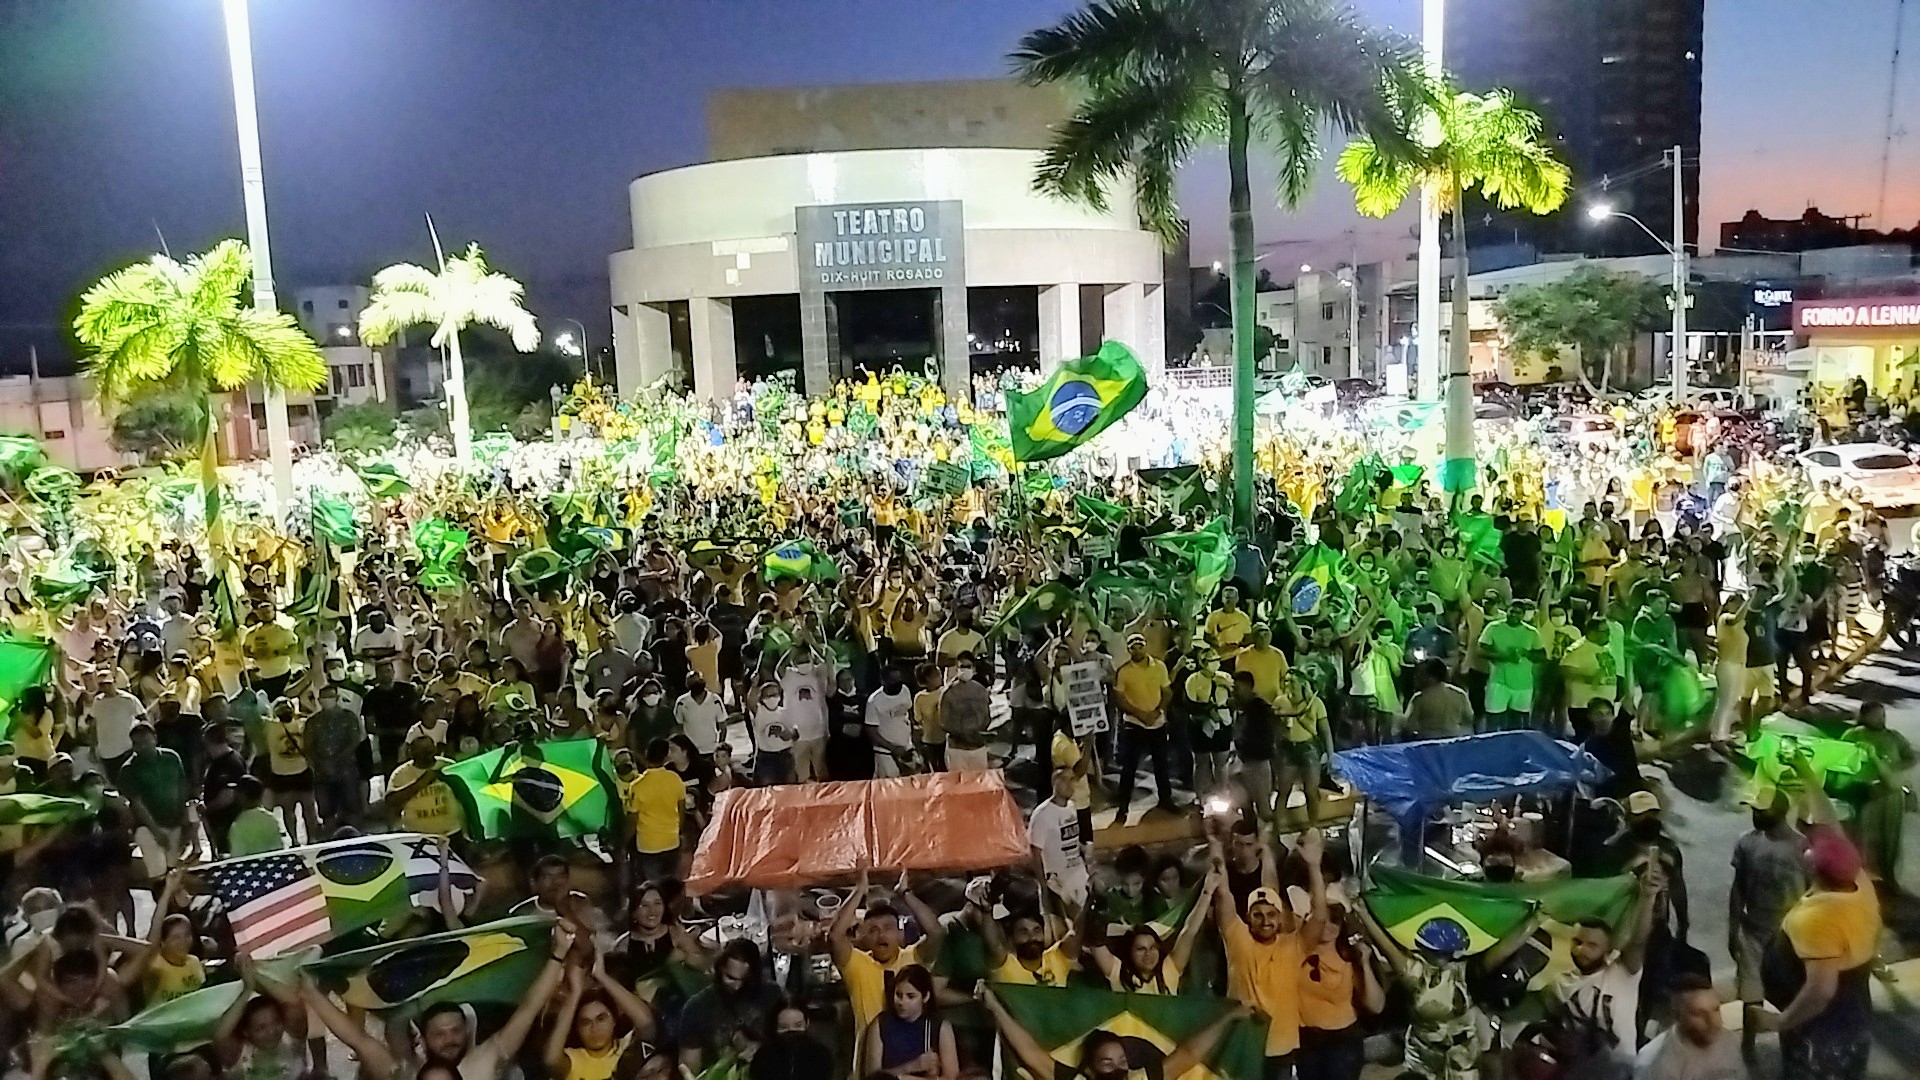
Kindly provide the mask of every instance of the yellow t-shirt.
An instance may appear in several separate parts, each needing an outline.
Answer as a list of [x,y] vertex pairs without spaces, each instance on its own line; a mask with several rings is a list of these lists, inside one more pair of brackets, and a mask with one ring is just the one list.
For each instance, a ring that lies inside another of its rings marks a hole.
[[566,1047],[565,1054],[567,1065],[563,1080],[610,1080],[620,1058],[630,1044],[632,1036],[628,1034],[617,1039],[604,1052],[596,1053],[582,1047]]
[[1229,997],[1269,1017],[1265,1056],[1275,1057],[1293,1053],[1299,1046],[1302,953],[1297,933],[1280,933],[1273,942],[1262,944],[1254,940],[1244,920],[1236,914],[1229,916],[1220,930],[1225,947],[1229,976]]
[[[1132,708],[1144,711],[1160,709],[1164,694],[1171,684],[1165,665],[1159,661],[1149,658],[1141,661],[1130,660],[1117,669],[1115,677],[1116,690],[1121,700]],[[1142,720],[1131,713],[1125,714],[1126,722],[1147,728],[1159,728],[1165,724],[1165,713],[1161,710],[1151,722]]]
[[956,627],[945,632],[939,638],[936,651],[937,656],[944,660],[957,658],[963,653],[970,653],[978,657],[985,639],[977,630],[966,630]]
[[1220,609],[1210,613],[1205,624],[1205,633],[1218,649],[1225,651],[1241,645],[1250,634],[1252,625],[1250,617],[1245,611]]
[[294,665],[294,656],[298,653],[300,641],[293,629],[276,620],[253,627],[246,635],[244,645],[246,653],[258,675],[264,678],[276,678],[290,674]]
[[[402,829],[432,835],[454,835],[463,828],[463,812],[449,785],[442,779],[437,779],[412,793],[402,807],[400,817]],[[401,763],[389,777],[389,791],[405,788],[414,783],[424,771],[410,760]],[[435,764],[443,769],[451,763],[440,757]]]
[[293,720],[284,721],[271,716],[262,721],[270,768],[276,776],[294,776],[309,770],[309,763],[304,754],[304,719],[296,716]]
[[633,824],[636,850],[645,854],[657,854],[678,849],[680,841],[681,812],[685,797],[685,783],[678,775],[665,767],[647,769],[627,785],[624,795],[627,808]]
[[1813,891],[1802,898],[1785,916],[1782,926],[1797,955],[1804,960],[1840,958],[1844,970],[1850,970],[1872,961],[1877,952],[1882,925],[1880,906],[1871,881],[1864,873],[1858,878],[1854,892]]
[[1269,646],[1265,648],[1248,648],[1239,653],[1235,659],[1235,671],[1247,671],[1252,675],[1255,692],[1271,704],[1280,696],[1281,681],[1288,670],[1285,654],[1275,647]]
[[853,1015],[854,1031],[861,1032],[887,1007],[887,975],[914,964],[922,963],[917,944],[901,949],[891,964],[883,965],[865,950],[854,948],[840,969]]
[[718,660],[723,639],[717,633],[712,640],[704,644],[692,643],[685,647],[685,652],[690,668],[700,675],[711,692],[719,694],[722,687]]
[[1036,968],[1029,969],[1016,957],[1009,954],[1000,966],[988,975],[989,981],[1019,985],[1063,986],[1070,974],[1073,966],[1058,943],[1045,949]]
[[1340,954],[1335,945],[1322,945],[1305,955],[1300,973],[1300,1023],[1304,1027],[1325,1031],[1338,1031],[1352,1026],[1358,1019],[1354,1003],[1355,971],[1352,964]]
[[143,983],[147,1007],[171,1001],[203,987],[206,981],[204,968],[199,958],[189,954],[178,966],[169,962],[164,954],[156,954],[150,962],[144,974]]
[[63,732],[51,709],[42,710],[37,722],[31,722],[24,716],[19,717],[14,727],[12,739],[18,757],[45,763],[50,761],[55,751],[55,747]]
[[924,744],[932,746],[944,746],[946,738],[940,712],[941,689],[920,690],[914,696],[912,704],[913,713],[921,740]]

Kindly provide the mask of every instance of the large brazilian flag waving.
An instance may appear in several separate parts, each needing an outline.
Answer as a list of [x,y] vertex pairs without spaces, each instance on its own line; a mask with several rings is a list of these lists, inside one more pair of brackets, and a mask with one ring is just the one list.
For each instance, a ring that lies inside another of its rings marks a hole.
[[600,832],[608,828],[617,791],[604,743],[590,737],[543,742],[529,748],[517,746],[498,749],[451,765],[443,773],[462,805],[469,834],[485,840],[525,836],[573,838]]
[[1087,442],[1128,413],[1144,398],[1147,388],[1144,368],[1130,349],[1119,343],[1107,340],[1095,354],[1063,363],[1046,382],[1028,394],[1010,390],[1007,396],[1009,435],[1014,457],[1021,462],[1051,459]]
[[45,683],[51,671],[53,658],[53,647],[48,641],[0,635],[0,737],[10,737],[14,709],[22,693],[28,688]]
[[554,920],[547,916],[523,916],[423,937],[400,940],[340,954],[310,963],[307,967],[322,988],[338,994],[347,1005],[373,1010],[387,1010],[409,1003],[422,1007],[444,1001],[503,1004],[521,1001],[550,956],[550,935]]
[[[1085,1036],[1099,1029],[1118,1035],[1127,1048],[1131,1075],[1157,1075],[1160,1063],[1185,1039],[1199,1032],[1233,1006],[1224,999],[1207,996],[1124,994],[1096,988],[1065,988],[996,984],[994,990],[1010,1013],[1062,1066],[1078,1067]],[[1208,1060],[1180,1077],[1168,1076],[1163,1080],[1258,1080],[1263,1075],[1265,1030],[1257,1021],[1245,1020],[1234,1024]]]

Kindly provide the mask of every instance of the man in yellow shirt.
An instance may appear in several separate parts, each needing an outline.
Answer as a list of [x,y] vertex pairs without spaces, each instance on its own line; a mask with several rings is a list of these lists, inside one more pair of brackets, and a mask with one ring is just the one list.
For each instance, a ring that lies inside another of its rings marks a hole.
[[254,607],[255,623],[246,632],[243,645],[244,651],[253,671],[252,686],[271,700],[282,696],[291,678],[296,661],[302,654],[301,639],[290,624],[278,617],[271,603],[262,601]]
[[[904,946],[899,912],[883,900],[861,910],[870,888],[864,871],[855,890],[844,900],[827,932],[829,949],[845,986],[853,1019],[853,1031],[861,1034],[888,1006],[889,976],[912,964],[927,966],[940,952],[944,931],[937,915],[908,888],[908,877],[903,872],[896,893],[922,930],[923,937],[912,946]],[[860,1060],[858,1043],[853,1060]]]
[[1271,645],[1271,632],[1264,624],[1250,629],[1250,639],[1236,655],[1234,670],[1247,672],[1253,677],[1256,692],[1271,704],[1277,701],[1280,693],[1282,680],[1289,668],[1284,652]]
[[1209,614],[1204,626],[1205,637],[1223,659],[1229,659],[1236,655],[1252,630],[1251,617],[1239,607],[1239,593],[1235,586],[1225,585],[1220,590],[1221,607]]
[[627,785],[623,794],[634,832],[638,882],[657,881],[678,875],[682,816],[686,795],[685,782],[666,766],[670,746],[666,739],[654,738],[644,750],[645,769]]
[[1322,842],[1317,828],[1304,832],[1296,850],[1308,874],[1310,913],[1304,922],[1289,911],[1279,889],[1275,858],[1263,834],[1261,848],[1261,886],[1250,894],[1246,918],[1242,919],[1224,879],[1224,855],[1218,838],[1211,839],[1213,870],[1222,879],[1213,892],[1214,914],[1225,949],[1228,968],[1228,997],[1267,1017],[1266,1076],[1283,1076],[1292,1073],[1292,1057],[1300,1047],[1300,1013],[1299,986],[1306,948],[1302,926],[1322,924],[1326,915],[1325,887],[1321,871]]
[[432,835],[453,836],[462,831],[464,815],[451,787],[441,776],[441,772],[450,762],[436,754],[436,743],[423,734],[410,744],[410,759],[402,762],[390,775],[386,800],[389,811],[397,813],[402,830]]
[[1136,633],[1127,639],[1129,659],[1115,671],[1115,696],[1125,722],[1120,732],[1120,782],[1117,791],[1118,810],[1115,825],[1124,825],[1128,817],[1138,765],[1143,752],[1152,754],[1159,810],[1177,814],[1168,771],[1167,707],[1171,696],[1171,679],[1164,664],[1149,654],[1144,636]]

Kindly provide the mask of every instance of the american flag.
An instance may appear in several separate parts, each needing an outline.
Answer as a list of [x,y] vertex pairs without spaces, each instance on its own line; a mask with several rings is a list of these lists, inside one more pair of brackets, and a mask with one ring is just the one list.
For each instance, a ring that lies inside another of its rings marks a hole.
[[289,852],[235,861],[209,869],[210,883],[227,905],[237,948],[263,958],[280,955],[329,940],[333,932],[322,877],[314,871],[310,862],[299,853]]

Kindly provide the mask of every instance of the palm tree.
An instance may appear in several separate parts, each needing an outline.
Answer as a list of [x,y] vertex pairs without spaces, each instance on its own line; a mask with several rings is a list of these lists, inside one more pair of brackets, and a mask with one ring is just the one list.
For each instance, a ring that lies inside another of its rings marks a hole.
[[1323,124],[1348,133],[1363,132],[1384,147],[1411,146],[1406,123],[1411,100],[1423,92],[1418,51],[1409,40],[1370,29],[1340,0],[1091,0],[1086,7],[1024,38],[1012,56],[1018,74],[1030,84],[1070,82],[1082,90],[1082,101],[1045,154],[1034,184],[1043,191],[1104,210],[1110,184],[1130,175],[1141,222],[1171,243],[1183,229],[1173,191],[1175,171],[1199,143],[1225,140],[1228,161],[1232,323],[1235,348],[1234,506],[1236,524],[1249,532],[1253,524],[1254,238],[1248,157],[1256,140],[1269,147],[1279,162],[1280,202],[1295,206],[1309,187]]
[[414,264],[399,264],[383,269],[373,277],[371,299],[360,315],[361,340],[376,346],[384,345],[409,326],[427,324],[436,327],[430,345],[448,350],[448,372],[446,382],[449,427],[454,439],[456,459],[463,465],[471,460],[471,431],[468,419],[464,367],[459,338],[460,331],[477,322],[506,331],[518,352],[531,352],[540,344],[534,316],[521,305],[523,285],[489,268],[477,242],[449,260],[441,256],[437,232],[433,243],[441,268],[438,274]]
[[87,368],[104,402],[121,405],[159,393],[192,401],[201,411],[200,463],[210,531],[219,524],[217,411],[213,395],[241,388],[256,380],[281,391],[312,391],[327,381],[328,369],[323,355],[290,314],[276,310],[253,309],[243,292],[252,274],[251,256],[242,241],[227,240],[182,264],[163,254],[109,274],[84,292],[74,326],[76,337],[88,351]]
[[1438,132],[1418,157],[1362,137],[1349,144],[1336,162],[1337,173],[1354,188],[1357,210],[1372,217],[1386,217],[1424,184],[1433,184],[1442,212],[1450,214],[1454,246],[1448,378],[1446,385],[1446,483],[1450,490],[1463,490],[1473,482],[1473,399],[1469,359],[1469,276],[1463,196],[1472,189],[1502,208],[1524,208],[1534,214],[1548,214],[1563,205],[1570,190],[1570,171],[1540,140],[1541,118],[1518,104],[1504,89],[1477,96],[1443,84],[1431,96],[1433,123],[1428,130]]

